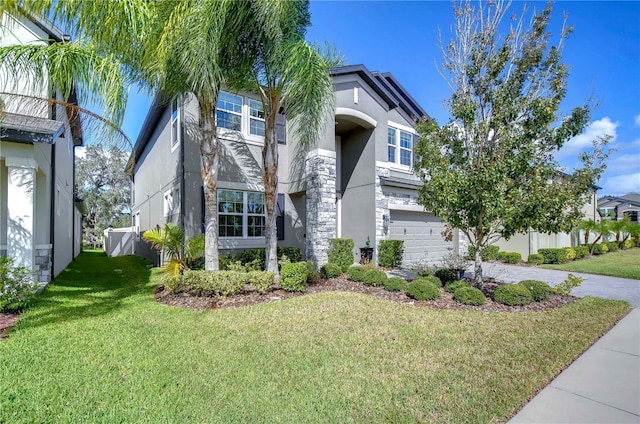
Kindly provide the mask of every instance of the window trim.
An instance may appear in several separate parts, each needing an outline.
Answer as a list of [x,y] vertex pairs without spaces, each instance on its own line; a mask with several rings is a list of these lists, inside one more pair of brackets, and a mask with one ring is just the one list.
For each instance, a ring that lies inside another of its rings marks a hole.
[[[264,239],[264,235],[266,222],[266,212],[265,197],[263,192],[239,190],[228,188],[218,188],[218,199],[221,197],[221,192],[225,191],[242,193],[242,213],[234,212],[225,213],[220,211],[220,206],[218,207],[218,217],[225,216],[242,216],[242,236],[224,236],[220,234],[220,219],[218,219],[218,235],[220,239],[227,240],[242,240],[246,239],[251,240],[257,240]],[[258,236],[249,236],[249,217],[262,217],[264,221],[262,228],[262,235]],[[256,194],[261,195],[263,200],[262,209],[262,213],[249,212],[249,194]],[[218,200],[219,205],[222,203]]]
[[[220,90],[220,93],[224,93],[240,97],[242,100],[240,127],[241,125],[240,131],[225,128],[218,125],[217,118],[218,104],[216,104],[216,126],[219,136],[226,139],[237,139],[239,133],[243,140],[256,143],[256,144],[263,145],[264,141],[264,136],[251,134],[251,119],[264,122],[264,120],[257,117],[252,117],[251,112],[250,101],[254,101],[259,103],[263,106],[260,98],[244,93],[233,93],[232,91]],[[238,113],[223,109],[219,109],[226,112],[238,115]]]
[[170,106],[170,133],[171,145],[171,152],[175,151],[181,142],[181,118],[180,120],[181,110],[179,98],[177,96],[172,99]]
[[[388,122],[387,141],[387,155],[386,160],[389,165],[405,170],[412,169],[414,162],[414,155],[415,141],[417,134],[413,128],[390,121]],[[411,148],[402,147],[402,143],[401,142],[403,133],[411,135]],[[410,164],[402,164],[401,153],[404,151],[409,151]],[[395,130],[395,143],[391,144],[389,141],[390,130]],[[394,148],[394,161],[389,160],[389,148]]]
[[[176,185],[163,193],[163,210],[165,218],[175,215],[179,213],[180,197],[180,189],[178,185]],[[169,195],[171,200],[169,202]]]

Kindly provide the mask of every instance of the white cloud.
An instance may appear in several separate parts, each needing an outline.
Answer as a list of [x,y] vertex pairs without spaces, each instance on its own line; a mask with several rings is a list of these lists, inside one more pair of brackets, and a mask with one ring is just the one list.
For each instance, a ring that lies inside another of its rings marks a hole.
[[640,114],[636,115],[635,114],[634,120],[636,125],[639,126],[640,126]]
[[618,174],[624,174],[636,172],[640,170],[640,151],[639,153],[629,154],[625,154],[615,155],[615,153],[611,155],[607,162],[607,172],[617,175]]
[[608,178],[601,184],[603,188],[599,193],[610,195],[623,195],[632,192],[640,192],[640,172],[635,173],[626,174]]
[[557,160],[561,160],[570,157],[575,157],[580,153],[590,148],[593,141],[603,136],[608,135],[612,136],[612,141],[614,141],[617,135],[616,130],[619,125],[618,121],[613,123],[609,117],[605,117],[601,119],[591,122],[585,129],[583,133],[576,136],[567,141],[563,147],[555,155]]
[[78,158],[84,158],[86,153],[86,148],[85,146],[81,146],[74,149],[75,151],[75,157]]

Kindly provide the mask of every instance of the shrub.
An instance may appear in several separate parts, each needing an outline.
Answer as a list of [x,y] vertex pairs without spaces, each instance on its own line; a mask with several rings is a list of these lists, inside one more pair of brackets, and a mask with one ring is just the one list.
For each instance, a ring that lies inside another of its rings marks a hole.
[[406,290],[407,286],[407,281],[400,277],[391,277],[384,281],[383,285],[386,290],[392,292],[402,291]]
[[402,263],[404,251],[404,240],[381,240],[379,244],[378,264],[383,267],[392,268],[399,267]]
[[329,240],[330,245],[328,255],[329,263],[334,263],[340,267],[341,272],[346,272],[350,266],[354,264],[354,253],[353,255],[354,244],[353,240],[349,238],[334,238]]
[[568,274],[568,278],[562,282],[555,286],[554,290],[556,294],[564,296],[568,296],[573,288],[579,287],[584,279],[584,278],[576,276],[572,274]]
[[618,245],[616,241],[615,241],[606,242],[606,243],[609,252],[614,252],[618,250]]
[[440,291],[433,283],[425,280],[418,279],[409,284],[405,293],[410,297],[417,300],[431,300],[439,298],[441,296]]
[[[179,274],[174,275],[169,273],[163,273],[162,278],[161,276],[161,281],[165,288],[167,290],[171,293],[175,293],[179,291],[183,286],[183,275]],[[186,270],[183,272],[187,272]]]
[[521,259],[521,254],[516,252],[499,252],[498,256],[501,261],[511,264],[516,264],[520,262],[522,258]]
[[435,272],[435,276],[439,278],[442,283],[446,285],[448,282],[452,282],[453,281],[458,280],[458,276],[457,272],[454,271],[449,269],[440,269]]
[[280,282],[282,289],[290,292],[297,291],[303,292],[306,288],[307,278],[307,266],[306,262],[294,262],[283,266],[280,272],[281,277]]
[[468,305],[478,306],[483,304],[487,301],[482,291],[474,287],[460,287],[455,290],[453,298],[459,302]]
[[291,262],[302,262],[302,253],[300,247],[288,246],[277,246],[277,255],[280,260],[284,254]]
[[355,282],[361,282],[364,280],[364,276],[368,269],[361,266],[356,265],[352,265],[347,271],[348,279]]
[[494,301],[510,306],[525,305],[531,303],[533,300],[532,294],[525,286],[517,284],[514,285],[506,284],[497,287],[494,293]]
[[[233,262],[232,260],[233,258],[229,255],[219,255],[219,269],[222,270],[227,270],[229,269],[229,265]],[[201,269],[204,269],[204,265],[203,263],[203,268]],[[196,268],[190,268],[193,269],[198,269]]]
[[412,281],[421,281],[421,280],[425,281],[430,282],[439,288],[443,286],[442,282],[438,277],[434,276],[427,276],[423,277],[420,277]]
[[635,244],[633,239],[628,239],[623,242],[622,249],[629,249],[634,247],[634,243]]
[[308,261],[306,262],[307,270],[307,283],[310,284],[314,284],[318,282],[320,278],[320,274],[319,272],[312,261]]
[[274,284],[274,273],[269,271],[250,271],[248,274],[248,283],[260,293],[264,294],[268,291],[270,287]]
[[532,254],[528,256],[528,258],[527,262],[532,264],[539,265],[544,263],[544,256],[540,254]]
[[21,309],[31,299],[38,289],[38,283],[34,282],[32,273],[27,267],[13,266],[14,260],[13,258],[0,257],[0,312]]
[[552,294],[554,293],[554,289],[546,283],[541,281],[533,280],[522,280],[519,284],[527,288],[531,293],[534,301],[543,301],[549,299]]
[[385,282],[388,278],[385,272],[381,270],[377,269],[370,269],[365,272],[362,282],[367,285],[378,286],[383,286]]
[[605,243],[598,243],[593,246],[593,254],[596,255],[600,255],[609,251],[608,249],[608,245]]
[[573,248],[576,254],[576,258],[578,259],[586,257],[589,253],[589,251],[588,247],[584,245],[580,245]]
[[563,249],[566,251],[566,261],[569,262],[575,260],[577,256],[576,250],[570,247],[567,247]]
[[471,286],[467,281],[461,280],[456,280],[445,285],[445,290],[449,293],[454,293],[458,288],[465,287],[471,287]]
[[195,294],[199,296],[228,296],[235,295],[243,291],[246,285],[249,281],[249,274],[245,272],[235,271],[216,271],[194,270],[196,271],[186,270],[183,275],[183,283],[191,286]]
[[544,257],[544,264],[559,264],[568,262],[567,258],[568,256],[566,249],[562,248],[542,248],[538,249],[538,253]]
[[340,266],[334,263],[330,262],[322,266],[320,271],[323,278],[333,278],[337,277],[342,274],[342,271]]
[[[499,246],[491,245],[485,247],[482,253],[481,257],[483,261],[489,261],[498,259],[499,250]],[[475,259],[475,247],[469,244],[468,249],[469,256],[471,259]]]
[[[234,256],[234,261],[240,261],[249,270],[265,270],[265,248],[252,248],[250,249],[246,249]],[[277,247],[277,253],[278,259],[281,259],[284,254],[291,262],[298,262],[302,261],[302,256],[301,249],[297,247],[285,246]],[[222,270],[222,265],[219,266]]]

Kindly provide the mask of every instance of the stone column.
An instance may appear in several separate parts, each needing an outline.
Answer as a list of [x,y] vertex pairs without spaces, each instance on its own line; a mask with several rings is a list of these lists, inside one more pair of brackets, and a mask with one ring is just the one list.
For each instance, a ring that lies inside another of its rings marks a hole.
[[306,196],[306,250],[307,260],[313,261],[315,265],[319,267],[328,262],[329,239],[336,237],[337,224],[336,191],[336,157],[335,152],[321,149],[316,149],[308,155],[305,172],[307,181]]
[[6,164],[8,171],[7,204],[7,257],[14,258],[16,266],[22,266],[33,270],[35,263],[35,186],[37,163],[31,158],[16,158],[6,157]]

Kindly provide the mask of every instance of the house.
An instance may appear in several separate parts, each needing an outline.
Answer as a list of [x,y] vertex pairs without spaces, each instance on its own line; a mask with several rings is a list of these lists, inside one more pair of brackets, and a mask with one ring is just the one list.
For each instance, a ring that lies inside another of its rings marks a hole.
[[[54,90],[47,83],[37,88],[26,85],[19,75],[10,75],[0,66],[0,99],[3,107],[0,113],[0,255],[15,258],[15,264],[34,270],[35,279],[45,285],[62,271],[80,252],[81,242],[81,202],[74,197],[74,147],[82,145],[81,129],[77,123],[72,123],[63,108],[43,102],[34,108],[30,102],[9,93],[49,98]],[[1,16],[0,37],[0,46],[31,43],[53,43],[63,41],[66,36],[45,19],[18,17],[5,14]]]
[[603,219],[616,221],[617,220],[621,220],[626,216],[628,216],[631,222],[639,223],[638,214],[640,210],[640,193],[629,193],[621,197],[611,196],[605,196],[599,199],[598,200],[598,208]]
[[[288,136],[290,124],[282,115],[278,129],[279,157],[278,238],[280,246],[300,246],[307,259],[319,264],[326,263],[330,237],[351,237],[356,244],[355,258],[368,239],[374,247],[383,239],[404,239],[405,265],[421,262],[437,262],[447,253],[466,250],[465,240],[456,232],[452,241],[446,241],[442,235],[446,223],[417,203],[420,180],[412,173],[415,121],[428,115],[391,74],[370,71],[362,64],[331,69],[336,99],[333,116],[329,116],[315,148],[300,157],[296,141]],[[146,118],[131,156],[135,163],[132,181],[132,225],[140,232],[172,221],[183,227],[188,237],[203,233],[204,206],[199,146],[192,134],[197,121],[197,105],[192,97],[164,101],[157,95]],[[259,99],[250,93],[234,93],[222,91],[218,101],[216,114],[221,146],[221,159],[218,182],[219,247],[221,253],[234,253],[246,248],[263,247],[265,214],[261,162],[264,124]],[[139,243],[138,254],[155,261],[158,256]]]

